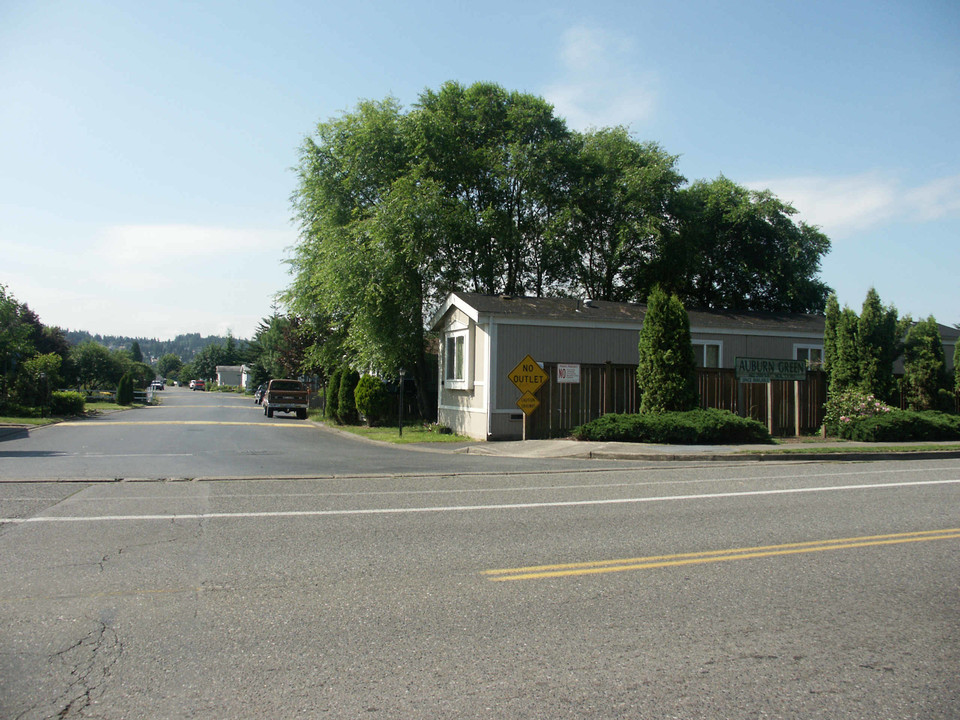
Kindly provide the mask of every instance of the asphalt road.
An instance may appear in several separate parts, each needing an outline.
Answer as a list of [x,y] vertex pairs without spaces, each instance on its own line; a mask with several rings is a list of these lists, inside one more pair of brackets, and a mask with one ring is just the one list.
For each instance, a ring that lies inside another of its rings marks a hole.
[[[556,718],[960,718],[960,460],[851,463],[597,465],[586,463],[460,473],[410,472],[295,480],[0,483],[0,718],[445,717]],[[366,444],[343,444],[343,454],[381,452]],[[109,444],[120,427],[97,430],[97,442]],[[387,456],[445,457],[384,449]]]
[[[352,435],[332,432],[315,423],[297,420],[294,415],[277,415],[269,420],[251,399],[233,394],[197,392],[182,388],[170,388],[160,393],[162,405],[56,424],[0,439],[0,479],[71,479],[126,480],[209,479],[290,476],[321,477],[430,471],[434,472],[509,471],[518,468],[518,461],[508,458],[484,458],[451,454],[451,446],[438,445],[416,448],[369,443]],[[546,459],[524,463],[523,468],[597,467],[596,462]]]

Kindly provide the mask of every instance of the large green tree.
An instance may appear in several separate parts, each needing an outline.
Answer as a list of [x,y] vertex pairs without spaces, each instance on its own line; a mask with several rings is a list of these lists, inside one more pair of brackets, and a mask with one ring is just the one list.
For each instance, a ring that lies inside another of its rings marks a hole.
[[697,408],[699,398],[696,381],[696,367],[691,338],[688,314],[677,295],[669,295],[657,286],[649,296],[646,311],[640,333],[637,381],[641,395],[640,412],[686,411]]
[[31,326],[21,318],[21,306],[6,286],[0,284],[0,404],[5,404],[17,373],[19,363],[35,355],[36,349],[31,339]]
[[158,361],[158,372],[160,376],[165,378],[176,375],[183,366],[183,362],[179,356],[173,353],[166,353]]
[[677,224],[675,234],[663,243],[656,272],[661,281],[687,304],[713,309],[799,312],[822,312],[830,289],[818,278],[821,259],[830,249],[830,240],[815,227],[794,220],[797,211],[767,191],[750,190],[722,176],[710,182],[699,181],[680,191],[674,200],[673,211]]
[[409,118],[416,175],[435,181],[452,203],[448,232],[459,272],[458,286],[478,292],[541,295],[561,271],[555,244],[556,228],[570,183],[571,134],[547,102],[533,95],[505,89],[493,83],[477,83],[468,87],[448,81],[438,91],[424,90]]
[[274,378],[294,378],[309,372],[305,366],[306,352],[311,339],[308,328],[300,317],[275,314],[260,321],[253,339],[248,343],[247,362],[252,371],[254,384],[262,384]]
[[72,379],[79,388],[88,391],[103,388],[115,388],[125,370],[125,364],[130,359],[120,351],[115,352],[98,343],[91,341],[87,341],[71,348],[69,366],[72,372]]
[[576,287],[590,298],[613,301],[643,301],[656,281],[652,265],[669,227],[668,205],[683,179],[675,169],[676,156],[670,156],[657,144],[637,142],[622,126],[589,132],[580,139],[575,181],[570,193],[569,224],[563,237]]

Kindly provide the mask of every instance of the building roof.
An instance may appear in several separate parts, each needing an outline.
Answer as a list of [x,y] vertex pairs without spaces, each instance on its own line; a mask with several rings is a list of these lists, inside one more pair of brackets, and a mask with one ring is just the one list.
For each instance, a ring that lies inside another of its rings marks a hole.
[[[547,321],[594,322],[601,324],[628,324],[641,325],[646,311],[646,305],[571,298],[541,298],[454,292],[434,317],[431,326],[435,328],[452,305],[471,307],[479,315],[494,315],[498,317]],[[703,332],[717,331],[772,332],[787,334],[822,334],[824,329],[824,317],[820,315],[762,312],[735,312],[688,309],[691,327]]]

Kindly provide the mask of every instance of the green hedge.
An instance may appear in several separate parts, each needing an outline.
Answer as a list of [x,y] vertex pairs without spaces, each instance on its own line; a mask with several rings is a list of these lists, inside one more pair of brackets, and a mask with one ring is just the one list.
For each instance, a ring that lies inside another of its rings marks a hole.
[[82,415],[85,410],[85,396],[81,393],[69,391],[53,391],[51,399],[50,411],[52,415],[59,416],[71,416]]
[[684,412],[649,413],[639,414],[608,414],[576,428],[572,432],[573,437],[580,440],[658,443],[663,444],[722,444],[745,443],[771,443],[772,439],[764,425],[754,420],[740,417],[728,411],[713,409],[699,409]]
[[960,415],[948,414],[936,411],[909,411],[895,410],[881,415],[854,419],[840,424],[840,438],[869,442],[891,441],[895,442],[910,441],[939,441],[960,440]]

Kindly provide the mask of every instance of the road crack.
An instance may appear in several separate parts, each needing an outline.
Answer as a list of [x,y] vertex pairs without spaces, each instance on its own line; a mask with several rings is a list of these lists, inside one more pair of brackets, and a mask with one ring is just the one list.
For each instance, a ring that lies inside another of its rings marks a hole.
[[103,695],[114,668],[123,654],[123,646],[116,629],[101,618],[87,635],[69,646],[52,654],[49,662],[64,665],[69,668],[70,681],[52,705],[61,708],[54,714],[46,716],[46,720],[63,720],[82,716],[85,709],[89,707]]

